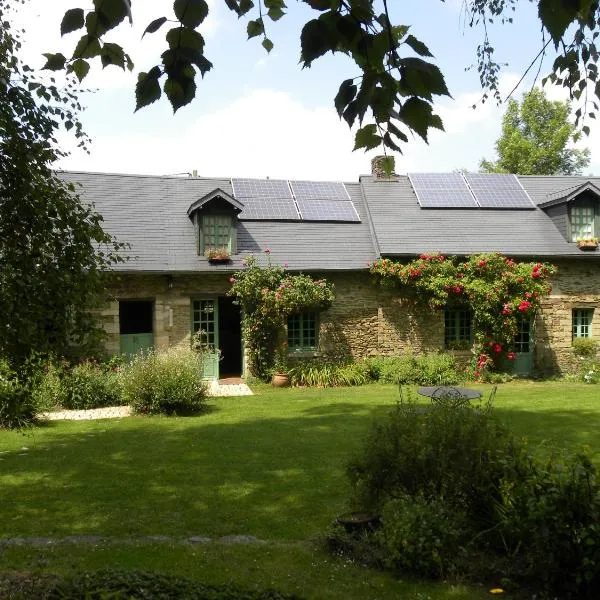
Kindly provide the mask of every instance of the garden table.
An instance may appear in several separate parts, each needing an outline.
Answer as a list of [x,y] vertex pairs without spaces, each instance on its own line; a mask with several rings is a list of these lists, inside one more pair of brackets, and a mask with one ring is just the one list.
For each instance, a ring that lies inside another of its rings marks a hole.
[[480,398],[482,396],[481,392],[470,388],[450,386],[430,386],[426,387],[418,387],[417,394],[431,398],[432,402],[446,404],[453,406],[465,406],[469,404],[472,399]]

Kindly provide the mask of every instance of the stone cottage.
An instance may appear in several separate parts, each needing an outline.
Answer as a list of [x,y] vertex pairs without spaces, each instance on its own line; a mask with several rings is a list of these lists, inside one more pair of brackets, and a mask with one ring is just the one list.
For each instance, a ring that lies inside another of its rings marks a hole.
[[[105,230],[130,245],[128,261],[115,267],[107,303],[100,315],[107,335],[106,351],[132,353],[147,347],[161,347],[188,342],[193,331],[202,329],[222,356],[208,367],[208,376],[219,377],[245,374],[239,309],[226,294],[231,276],[250,253],[287,267],[290,271],[325,277],[335,285],[336,301],[324,312],[294,315],[288,322],[288,351],[296,357],[389,355],[407,351],[439,350],[470,342],[472,335],[469,311],[452,310],[427,312],[374,285],[367,266],[380,256],[408,260],[426,251],[461,256],[495,250],[517,259],[553,261],[560,268],[551,293],[534,322],[523,322],[517,342],[519,374],[559,373],[573,368],[572,338],[600,336],[600,251],[596,248],[581,250],[576,241],[600,235],[600,177],[584,177],[438,173],[385,176],[375,158],[373,172],[352,183],[262,179],[148,176],[98,173],[62,172],[61,177],[75,185],[84,201],[92,202],[103,216]],[[222,263],[212,251],[226,249],[231,259]]]

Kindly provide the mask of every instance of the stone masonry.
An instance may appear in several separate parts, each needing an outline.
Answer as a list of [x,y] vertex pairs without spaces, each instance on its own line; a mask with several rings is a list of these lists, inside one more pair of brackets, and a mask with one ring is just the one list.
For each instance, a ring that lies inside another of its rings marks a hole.
[[[337,273],[317,273],[315,277],[325,277],[334,284],[336,299],[330,308],[319,315],[319,349],[314,355],[334,358],[351,357],[356,359],[376,355],[392,355],[410,351],[420,352],[444,349],[443,311],[420,308],[409,300],[375,285],[367,272]],[[110,353],[119,353],[119,299],[145,299],[154,301],[154,344],[158,349],[190,341],[192,299],[225,295],[229,285],[227,273],[180,275],[123,274],[114,276],[106,306],[99,314],[107,335],[106,351]],[[572,310],[578,308],[595,308],[592,323],[592,336],[598,338],[600,331],[600,265],[564,259],[558,263],[559,273],[554,282],[552,294],[543,301],[542,309],[534,324],[534,353],[536,372],[544,375],[565,373],[575,369],[579,360],[572,351]]]

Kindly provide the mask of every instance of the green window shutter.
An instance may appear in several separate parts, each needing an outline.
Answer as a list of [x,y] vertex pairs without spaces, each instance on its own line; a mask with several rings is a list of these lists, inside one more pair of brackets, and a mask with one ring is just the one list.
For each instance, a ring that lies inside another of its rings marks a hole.
[[572,338],[587,338],[591,337],[591,326],[593,315],[593,309],[574,309],[572,313]]
[[587,205],[571,206],[571,217],[570,221],[571,225],[571,241],[575,242],[582,239],[587,239],[595,237],[595,212],[594,205]]
[[231,216],[227,215],[206,214],[201,216],[201,254],[208,249],[226,248],[231,254],[232,250],[232,227]]
[[288,349],[291,351],[312,351],[316,350],[318,337],[317,316],[316,312],[309,312],[292,315],[288,319]]

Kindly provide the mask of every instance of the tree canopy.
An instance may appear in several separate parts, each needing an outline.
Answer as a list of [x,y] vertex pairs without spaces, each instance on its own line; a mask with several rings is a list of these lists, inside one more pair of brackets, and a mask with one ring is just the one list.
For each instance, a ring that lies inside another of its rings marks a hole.
[[[343,81],[334,100],[337,112],[349,125],[360,124],[355,140],[355,148],[371,149],[381,144],[392,150],[401,151],[401,144],[409,141],[408,134],[415,133],[426,141],[431,128],[443,129],[442,119],[433,112],[434,97],[449,95],[443,74],[431,60],[433,56],[425,43],[409,33],[409,25],[392,22],[387,0],[301,0],[314,11],[314,17],[305,23],[300,36],[301,64],[305,68],[328,53],[342,53],[350,57],[357,69],[357,76]],[[545,79],[568,88],[571,98],[582,101],[575,113],[576,118],[594,117],[600,92],[597,67],[598,53],[595,43],[600,21],[599,3],[595,0],[536,0],[542,33],[540,52],[529,67],[541,60],[549,47],[554,47],[558,55]],[[153,68],[139,73],[135,92],[137,109],[157,101],[164,93],[175,111],[193,100],[197,93],[196,75],[205,76],[214,66],[204,52],[204,40],[200,29],[209,12],[207,0],[174,0],[170,15],[159,16],[146,26],[145,35],[165,31],[165,49]],[[61,34],[78,31],[82,33],[69,58],[60,53],[46,53],[46,68],[56,70],[65,69],[83,80],[89,71],[91,61],[99,59],[103,67],[110,65],[134,69],[132,59],[120,45],[109,41],[111,31],[122,22],[135,18],[135,9],[130,0],[94,0],[92,9],[72,8],[65,13],[61,25]],[[477,65],[485,99],[490,95],[499,100],[499,63],[495,62],[493,43],[488,34],[488,24],[495,21],[510,24],[517,0],[463,0],[468,26],[481,28],[483,38],[477,52]],[[266,23],[284,18],[287,8],[283,0],[225,0],[226,7],[239,18],[247,18],[247,38],[258,38],[268,53],[274,45],[267,35]],[[589,131],[588,125],[582,125],[582,131]]]
[[56,134],[61,126],[74,132],[84,146],[86,139],[77,117],[80,106],[72,83],[64,89],[42,84],[28,66],[18,60],[20,42],[10,28],[7,18],[10,8],[10,0],[0,0],[0,312],[3,316],[0,328],[0,355],[19,365],[33,351],[65,354],[73,342],[80,343],[96,329],[88,311],[101,291],[103,270],[118,260],[119,245],[101,229],[102,218],[90,207],[81,203],[73,188],[58,178],[49,166],[62,154],[57,144]]
[[571,175],[580,174],[583,168],[588,167],[590,160],[590,149],[580,150],[568,147],[574,138],[575,127],[570,120],[570,107],[568,102],[550,101],[542,90],[535,88],[523,95],[521,103],[511,99],[502,120],[502,134],[495,144],[498,157],[496,161],[482,160],[479,166],[483,172],[512,173],[524,175]]

